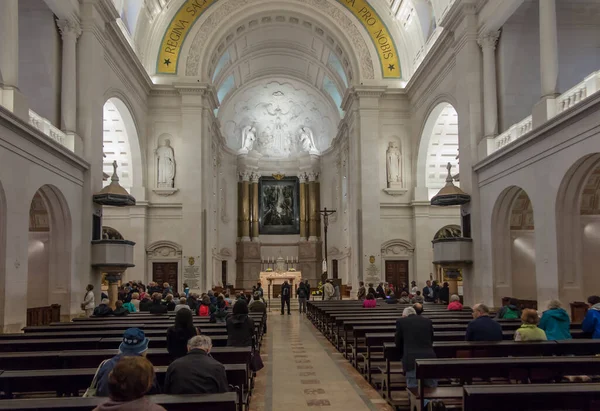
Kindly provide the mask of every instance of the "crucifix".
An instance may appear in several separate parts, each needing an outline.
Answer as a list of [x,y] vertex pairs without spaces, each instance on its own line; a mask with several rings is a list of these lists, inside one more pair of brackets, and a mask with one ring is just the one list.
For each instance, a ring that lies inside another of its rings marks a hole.
[[324,272],[327,273],[328,269],[327,265],[328,263],[328,249],[327,244],[328,222],[328,217],[333,214],[336,213],[336,210],[328,210],[327,208],[323,208],[325,209],[319,211],[322,216],[323,214],[324,220],[324,236],[325,258],[325,268]]

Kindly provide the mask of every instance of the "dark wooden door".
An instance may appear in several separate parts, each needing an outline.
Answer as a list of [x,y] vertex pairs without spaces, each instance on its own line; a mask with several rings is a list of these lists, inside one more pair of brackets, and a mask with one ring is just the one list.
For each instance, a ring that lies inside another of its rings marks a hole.
[[178,291],[178,262],[153,262],[153,281],[157,283],[161,286],[165,281],[172,287],[174,291]]
[[226,288],[228,284],[227,283],[227,261],[222,261],[222,284],[223,288]]
[[338,279],[338,261],[339,260],[335,259],[333,260],[332,261],[332,265],[333,279]]
[[394,284],[396,288],[403,282],[409,285],[408,266],[408,260],[387,260],[385,263],[385,278],[386,282]]

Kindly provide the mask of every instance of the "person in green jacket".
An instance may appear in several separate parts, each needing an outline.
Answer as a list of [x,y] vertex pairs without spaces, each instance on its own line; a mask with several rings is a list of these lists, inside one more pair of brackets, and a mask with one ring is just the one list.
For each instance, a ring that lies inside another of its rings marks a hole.
[[548,302],[547,310],[543,312],[539,325],[539,328],[545,331],[548,340],[565,340],[572,339],[570,332],[570,319],[568,314],[561,306],[561,302],[557,300],[552,300]]
[[525,309],[522,313],[521,319],[522,323],[521,327],[515,331],[514,338],[515,341],[543,341],[547,340],[546,333],[541,329],[537,327],[539,321],[539,317],[536,310],[530,309]]

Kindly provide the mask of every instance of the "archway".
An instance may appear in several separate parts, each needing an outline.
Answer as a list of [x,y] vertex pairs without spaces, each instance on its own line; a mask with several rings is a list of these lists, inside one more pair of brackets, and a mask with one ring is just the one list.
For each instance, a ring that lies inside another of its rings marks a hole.
[[426,121],[422,132],[418,151],[417,168],[416,172],[417,178],[417,191],[416,196],[426,197],[418,200],[429,200],[444,186],[447,175],[446,165],[452,163],[452,171],[454,175],[459,174],[458,151],[459,146],[458,125],[458,115],[451,103],[443,102],[433,108]]
[[110,184],[110,177],[113,172],[113,162],[116,161],[118,166],[117,173],[119,177],[119,182],[128,192],[132,193],[132,188],[140,188],[144,186],[143,182],[142,159],[137,129],[134,120],[130,111],[124,102],[120,98],[112,97],[105,102],[103,109],[103,150],[104,154],[103,171],[105,174],[104,186]]
[[536,264],[534,215],[532,202],[526,192],[519,187],[513,186],[504,190],[499,197],[494,208],[492,223],[494,295],[494,303],[500,305],[501,297],[513,297],[526,300],[537,300]]
[[556,212],[559,279],[559,298],[564,302],[582,300],[586,298],[588,294],[596,294],[600,286],[600,278],[596,275],[597,267],[600,262],[597,251],[600,241],[600,154],[596,153],[582,158],[573,165],[566,174],[558,191]]
[[46,306],[53,304],[60,304],[63,315],[67,317],[70,313],[71,273],[72,264],[71,229],[71,217],[66,201],[60,191],[54,186],[46,185],[38,189],[31,200],[29,215],[29,229],[27,293],[27,308]]

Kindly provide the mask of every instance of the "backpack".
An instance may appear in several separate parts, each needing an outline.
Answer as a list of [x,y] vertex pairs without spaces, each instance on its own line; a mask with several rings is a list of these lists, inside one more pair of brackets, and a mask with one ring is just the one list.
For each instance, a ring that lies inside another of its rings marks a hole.
[[507,306],[504,314],[503,319],[517,319],[519,318],[518,311],[514,310]]
[[297,293],[298,298],[306,298],[306,289],[303,287],[299,287]]
[[284,296],[288,296],[289,294],[289,287],[285,286],[287,287],[283,287],[282,294]]

